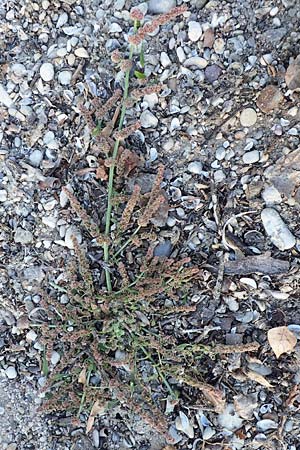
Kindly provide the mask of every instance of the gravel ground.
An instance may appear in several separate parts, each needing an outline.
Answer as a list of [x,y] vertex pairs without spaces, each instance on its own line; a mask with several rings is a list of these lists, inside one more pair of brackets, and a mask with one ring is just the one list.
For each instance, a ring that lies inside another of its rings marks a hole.
[[[0,270],[1,300],[0,315],[0,445],[2,450],[48,450],[108,448],[112,449],[163,450],[165,442],[133,416],[120,412],[97,420],[93,431],[87,438],[82,427],[73,425],[68,417],[42,416],[36,411],[42,399],[38,392],[46,382],[41,370],[44,349],[39,332],[45,312],[41,305],[39,286],[62,279],[65,266],[72,256],[72,234],[84,241],[81,228],[73,215],[61,190],[62,185],[76,190],[84,207],[98,220],[103,211],[97,211],[96,201],[104,196],[105,188],[93,177],[98,164],[93,140],[79,112],[79,104],[95,97],[105,101],[122,82],[122,71],[116,74],[110,57],[113,50],[124,49],[130,27],[128,10],[137,5],[146,13],[146,20],[185,3],[189,11],[148,40],[145,47],[145,75],[165,85],[162,93],[145,96],[139,106],[128,110],[128,118],[141,115],[142,128],[132,137],[132,143],[143,156],[145,170],[134,179],[145,187],[160,161],[165,164],[165,188],[171,202],[167,218],[158,228],[159,255],[177,256],[182,250],[204,269],[204,282],[195,288],[193,300],[198,312],[192,317],[182,318],[172,325],[191,340],[209,336],[210,342],[238,345],[250,341],[260,342],[262,349],[251,356],[236,353],[207,363],[207,382],[220,385],[226,396],[226,409],[219,415],[201,399],[185,398],[185,404],[175,412],[170,432],[178,449],[299,449],[300,434],[299,409],[299,345],[293,345],[292,353],[276,358],[267,341],[267,329],[286,326],[293,336],[300,337],[299,286],[299,242],[300,104],[300,2],[296,0],[255,1],[153,0],[142,3],[132,0],[39,0],[2,0],[0,7],[0,211],[1,215],[0,244],[1,257]],[[51,361],[54,368],[60,358],[60,352],[53,352]]]

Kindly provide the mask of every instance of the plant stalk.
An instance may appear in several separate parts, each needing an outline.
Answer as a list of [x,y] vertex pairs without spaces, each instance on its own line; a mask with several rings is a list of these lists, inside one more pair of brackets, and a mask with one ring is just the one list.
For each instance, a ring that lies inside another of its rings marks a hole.
[[[110,235],[112,208],[113,207],[112,202],[113,191],[114,177],[116,164],[116,160],[120,143],[120,140],[116,140],[114,146],[112,157],[112,163],[109,170],[108,190],[107,203],[106,215],[105,226],[105,235],[108,236]],[[119,132],[122,129],[124,122],[126,111],[126,101],[128,97],[129,87],[130,69],[126,71],[121,113],[118,128]],[[104,254],[105,270],[106,284],[108,292],[112,292],[112,284],[111,279],[110,270],[108,266],[109,262],[109,244],[104,242],[103,246]],[[133,54],[133,47],[131,44],[130,47],[129,60],[132,60]],[[136,23],[135,28],[136,30]]]

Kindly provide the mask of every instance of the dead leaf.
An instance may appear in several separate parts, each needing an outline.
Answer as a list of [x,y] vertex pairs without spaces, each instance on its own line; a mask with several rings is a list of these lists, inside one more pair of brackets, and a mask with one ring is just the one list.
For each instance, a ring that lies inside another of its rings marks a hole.
[[100,405],[99,400],[98,401],[97,399],[92,408],[87,422],[86,429],[86,433],[88,434],[91,430],[93,426],[95,419],[97,415],[102,415],[105,413],[106,409],[106,405]]
[[297,149],[282,157],[277,160],[276,163],[266,168],[264,174],[268,181],[282,194],[288,199],[292,199],[296,201],[299,206],[300,200],[299,178],[300,172],[300,153],[298,149]]
[[224,411],[226,404],[226,400],[225,400],[223,392],[219,389],[207,384],[203,384],[201,388],[203,394],[209,402],[213,404],[215,409],[216,414],[217,413],[221,413]]
[[274,388],[273,387],[265,377],[254,371],[250,370],[248,370],[245,374],[248,378],[270,389]]
[[96,179],[100,179],[102,181],[106,181],[108,178],[108,176],[104,167],[103,166],[99,166],[96,171]]
[[279,358],[283,353],[287,353],[292,352],[297,342],[297,338],[293,332],[289,330],[285,325],[281,327],[277,327],[273,328],[268,331],[268,339],[269,343],[277,358]]
[[296,91],[300,90],[300,54],[288,67],[286,72],[285,79],[287,85],[290,90],[296,90]]
[[261,91],[257,99],[257,105],[262,112],[267,113],[271,112],[272,110],[277,109],[280,103],[284,98],[284,97],[278,87],[273,85],[268,85]]
[[244,419],[249,420],[253,417],[253,412],[254,410],[257,406],[257,394],[251,394],[245,395],[242,394],[234,396],[234,407],[238,415]]
[[85,385],[86,385],[86,368],[83,368],[80,373],[78,379],[78,383]]

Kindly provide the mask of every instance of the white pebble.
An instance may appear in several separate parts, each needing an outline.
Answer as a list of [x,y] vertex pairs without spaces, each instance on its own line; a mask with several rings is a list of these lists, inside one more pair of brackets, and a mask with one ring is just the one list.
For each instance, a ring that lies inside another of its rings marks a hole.
[[5,373],[8,379],[15,379],[17,376],[17,372],[15,368],[16,367],[10,366],[5,370]]
[[30,343],[34,342],[37,339],[38,335],[33,331],[35,330],[30,330],[26,335],[26,341]]
[[155,128],[158,124],[158,120],[154,115],[153,113],[148,110],[144,110],[146,111],[143,111],[140,117],[141,124],[143,128]]
[[178,47],[176,50],[177,56],[179,60],[180,63],[183,63],[185,61],[186,57],[185,53],[182,47]]
[[53,350],[51,357],[51,363],[52,365],[56,365],[59,362],[60,358],[60,354],[58,352],[54,351]]
[[270,16],[272,17],[276,16],[277,12],[278,14],[279,8],[277,7],[278,6],[274,7],[270,10]]
[[13,102],[11,98],[7,92],[1,84],[0,85],[0,103],[4,104],[8,108],[12,106]]
[[143,99],[143,101],[147,103],[147,105],[150,109],[154,108],[154,107],[158,102],[158,97],[156,93],[151,93],[153,94],[146,94]]
[[195,161],[188,164],[188,170],[190,173],[197,174],[201,174],[202,172],[203,165],[202,164],[200,161]]
[[8,195],[6,190],[2,189],[0,191],[0,202],[5,202],[7,199]]
[[198,56],[194,56],[189,58],[184,61],[184,66],[186,67],[195,66],[201,69],[207,68],[208,62],[207,60],[203,58]]
[[16,63],[12,65],[12,72],[18,77],[23,77],[27,75],[27,71],[26,67],[22,64],[18,63]]
[[265,208],[261,213],[261,217],[263,225],[267,234],[270,238],[271,242],[281,251],[289,249],[293,247],[297,241],[286,225],[279,214],[275,209],[271,208]]
[[42,79],[46,82],[47,82],[51,81],[54,77],[54,68],[52,64],[50,63],[43,63],[40,68],[40,75]]
[[76,227],[72,226],[70,226],[66,231],[64,245],[70,249],[74,249],[72,237],[74,236],[77,240],[79,244],[82,242],[82,236],[80,232]]
[[214,47],[214,51],[218,54],[222,54],[224,53],[225,43],[223,39],[221,38],[217,38],[216,40],[215,38],[213,49]]
[[58,76],[58,81],[63,85],[69,85],[71,81],[72,77],[72,72],[66,70],[61,72],[60,72]]
[[250,127],[254,125],[256,123],[257,119],[257,115],[256,111],[252,108],[245,108],[241,113],[240,118],[240,122],[243,127]]
[[225,173],[221,170],[217,170],[214,174],[214,181],[217,183],[222,182],[225,178],[226,180],[226,176]]
[[36,167],[40,167],[39,166],[43,158],[43,154],[40,150],[36,149],[30,154],[29,159],[30,162],[32,166]]
[[64,26],[68,21],[68,14],[65,12],[61,13],[56,24],[56,28],[58,28]]
[[150,13],[159,14],[166,13],[170,11],[170,9],[171,9],[176,6],[176,0],[150,0],[148,5],[149,11]]
[[195,21],[190,21],[188,24],[188,35],[189,39],[193,42],[195,42],[199,40],[202,34],[202,29],[200,23]]
[[269,205],[275,204],[279,204],[282,202],[282,198],[280,192],[273,186],[267,186],[262,193],[262,197],[266,204]]
[[255,163],[259,161],[260,157],[259,151],[255,150],[248,152],[243,155],[243,162],[246,164],[251,164]]
[[81,47],[79,48],[77,48],[74,52],[76,56],[83,58],[89,58],[89,55],[85,48]]
[[171,61],[167,53],[166,52],[162,52],[160,56],[160,60],[161,64],[163,67],[167,67],[171,65]]
[[109,33],[118,33],[122,32],[122,28],[116,23],[111,23],[109,27]]

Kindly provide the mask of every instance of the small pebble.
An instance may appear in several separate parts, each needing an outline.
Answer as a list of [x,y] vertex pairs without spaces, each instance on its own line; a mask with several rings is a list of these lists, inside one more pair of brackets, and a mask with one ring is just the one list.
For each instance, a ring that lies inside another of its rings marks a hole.
[[6,190],[2,189],[0,189],[0,202],[5,202],[7,199],[8,195]]
[[205,78],[206,78],[208,82],[212,83],[218,79],[222,72],[222,70],[218,65],[214,64],[207,67],[206,66],[205,73]]
[[19,227],[18,227],[15,232],[14,241],[23,245],[25,245],[30,243],[33,241],[33,237],[32,233],[28,230],[24,230],[23,228]]
[[215,39],[213,47],[215,52],[218,54],[222,54],[224,53],[225,43],[223,39],[222,38],[219,38]]
[[166,52],[162,52],[160,56],[160,61],[163,67],[165,67],[165,68],[171,65],[171,61],[167,53]]
[[58,75],[58,80],[60,84],[65,85],[69,85],[71,81],[72,77],[72,72],[65,70],[66,71],[61,71]]
[[53,350],[51,357],[51,363],[52,365],[56,365],[59,362],[60,358],[60,354],[58,352],[54,351]]
[[41,162],[43,159],[43,154],[40,150],[36,149],[30,154],[29,159],[30,162],[32,166],[37,167],[39,167]]
[[57,29],[58,28],[64,26],[68,21],[68,14],[66,12],[62,12],[64,13],[61,13],[56,24]]
[[150,0],[148,5],[148,9],[150,13],[159,14],[167,13],[168,12],[173,8],[176,6],[176,0]]
[[252,108],[245,108],[242,112],[240,116],[240,122],[243,127],[250,127],[252,126],[256,123],[257,119],[257,115],[256,111]]
[[13,101],[10,96],[1,84],[0,85],[0,103],[1,103],[7,107],[9,108],[10,107],[13,105]]
[[87,51],[82,47],[75,49],[74,53],[75,53],[76,56],[83,58],[89,58],[89,55]]
[[184,61],[184,66],[187,67],[195,66],[201,69],[207,68],[208,62],[207,60],[203,58],[198,56],[194,56],[189,58]]
[[202,173],[203,164],[199,161],[195,161],[188,164],[188,170],[189,172],[194,174],[198,174],[198,175]]
[[257,429],[261,431],[266,431],[272,429],[277,429],[278,427],[278,423],[270,419],[264,419],[259,421],[258,421],[256,425]]
[[199,40],[202,34],[202,29],[200,23],[195,21],[190,21],[188,24],[188,35],[189,39],[193,42],[195,42]]
[[79,244],[82,242],[82,236],[79,230],[75,227],[73,226],[71,226],[67,228],[65,236],[65,244],[69,249],[73,249],[74,247],[72,237],[74,236],[77,240]]
[[146,111],[143,111],[140,117],[141,124],[143,128],[155,128],[158,124],[158,120],[154,115],[153,113],[148,110],[144,110]]
[[262,193],[262,197],[266,204],[268,205],[279,204],[282,202],[282,198],[280,192],[273,186],[267,186]]
[[5,373],[8,379],[15,379],[17,376],[17,372],[15,368],[16,367],[10,366],[5,370]]
[[51,81],[54,77],[54,66],[50,63],[43,63],[40,68],[40,75],[42,79],[46,82],[47,82]]
[[260,157],[259,151],[255,150],[248,152],[243,155],[243,162],[246,164],[251,164],[255,163],[259,161]]
[[267,235],[269,236],[271,241],[279,250],[283,251],[294,247],[296,240],[295,238],[286,225],[279,214],[275,209],[271,208],[265,208],[261,213],[261,219]]

